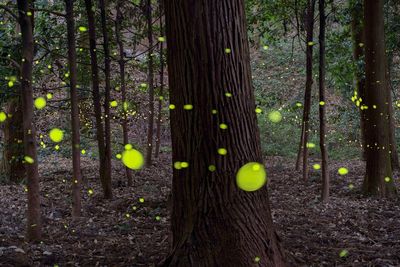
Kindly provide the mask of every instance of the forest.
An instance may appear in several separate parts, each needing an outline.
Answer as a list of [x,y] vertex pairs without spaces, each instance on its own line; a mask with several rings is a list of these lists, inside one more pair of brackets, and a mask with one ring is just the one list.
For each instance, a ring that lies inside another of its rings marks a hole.
[[197,267],[374,266],[385,267],[400,266],[400,200],[399,195],[400,95],[400,0],[0,0],[0,266],[122,266]]

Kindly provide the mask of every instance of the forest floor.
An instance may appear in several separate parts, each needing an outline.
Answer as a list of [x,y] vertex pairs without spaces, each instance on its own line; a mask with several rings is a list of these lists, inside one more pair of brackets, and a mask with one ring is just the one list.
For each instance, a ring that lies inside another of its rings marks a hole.
[[[168,199],[170,188],[171,171],[169,154],[162,154],[152,168],[135,173],[135,185],[130,188],[124,186],[124,171],[122,167],[115,169],[114,192],[114,200],[110,201],[103,200],[99,185],[96,162],[89,159],[83,161],[84,190],[83,199],[83,217],[73,221],[70,216],[70,187],[67,181],[71,175],[70,160],[52,156],[46,159],[47,163],[39,165],[43,180],[41,184],[43,196],[42,200],[44,231],[44,240],[40,244],[30,245],[24,242],[24,238],[26,199],[23,185],[0,185],[1,206],[0,211],[0,266],[154,266],[166,256],[169,246],[169,208]],[[380,200],[363,197],[360,192],[364,167],[361,161],[331,162],[331,198],[329,204],[322,204],[319,199],[321,185],[318,171],[311,170],[309,183],[301,182],[301,173],[294,171],[294,161],[283,158],[272,157],[266,159],[269,182],[270,197],[276,228],[285,248],[296,259],[298,266],[400,266],[400,200]],[[336,171],[340,167],[348,167],[349,175],[339,176]],[[93,190],[93,194],[89,194],[89,189]],[[353,190],[348,186],[354,184]],[[262,258],[259,265],[263,267]]]

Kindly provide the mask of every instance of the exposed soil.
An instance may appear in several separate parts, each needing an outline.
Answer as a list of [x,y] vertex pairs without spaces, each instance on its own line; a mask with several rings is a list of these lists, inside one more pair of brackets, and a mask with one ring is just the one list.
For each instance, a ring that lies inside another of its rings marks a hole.
[[[169,246],[169,208],[168,199],[170,188],[171,171],[169,154],[161,154],[160,158],[154,162],[154,167],[135,173],[135,185],[130,188],[125,187],[124,171],[122,167],[115,168],[114,199],[110,201],[103,200],[98,178],[96,162],[86,158],[83,163],[84,189],[84,217],[73,221],[70,216],[70,187],[68,181],[70,177],[70,163],[68,159],[61,159],[54,156],[46,158],[46,163],[41,163],[43,220],[45,236],[42,243],[31,245],[24,242],[24,238],[26,198],[23,185],[1,185],[0,190],[1,207],[0,212],[0,266],[154,266],[166,256]],[[329,204],[322,204],[319,198],[321,185],[318,171],[311,171],[308,183],[302,182],[300,173],[293,170],[294,162],[283,158],[274,157],[266,159],[268,171],[271,204],[276,227],[286,249],[296,260],[298,265],[311,266],[400,266],[400,200],[381,200],[362,197],[360,190],[364,168],[363,163],[358,161],[337,162],[331,163],[331,198]],[[337,175],[338,167],[347,167],[350,172],[345,176]],[[89,194],[89,189],[93,189],[93,194]],[[348,186],[354,184],[353,190]],[[140,198],[145,199],[142,204]]]

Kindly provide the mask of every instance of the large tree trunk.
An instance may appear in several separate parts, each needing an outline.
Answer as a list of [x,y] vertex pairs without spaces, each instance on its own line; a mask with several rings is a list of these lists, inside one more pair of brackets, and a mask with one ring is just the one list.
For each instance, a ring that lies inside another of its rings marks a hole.
[[107,185],[105,177],[105,151],[104,134],[104,130],[102,120],[101,100],[99,86],[99,77],[97,56],[96,47],[96,34],[94,14],[92,0],[85,0],[85,3],[88,21],[89,35],[90,56],[91,62],[92,84],[92,92],[96,125],[96,137],[98,145],[100,164],[99,175],[100,173],[100,181],[101,181],[104,194],[112,189],[107,189]]
[[307,147],[309,132],[309,125],[311,106],[311,95],[313,80],[313,44],[314,18],[315,4],[315,0],[308,0],[306,22],[306,29],[307,33],[306,44],[306,82],[304,102],[303,120],[303,124],[302,129],[303,133],[300,141],[301,143],[303,162],[303,180],[306,181],[308,180],[308,171],[309,173],[308,164],[308,147]]
[[[40,241],[41,237],[41,231],[42,227],[41,222],[40,199],[39,179],[35,133],[35,128],[33,122],[33,100],[32,77],[32,69],[34,49],[33,30],[33,4],[32,0],[18,0],[17,2],[19,14],[19,23],[21,27],[22,43],[22,56],[23,60],[21,68],[21,81],[22,99],[23,121],[24,145],[24,156],[26,164],[28,205],[27,214],[27,239],[30,241]],[[28,11],[32,13],[32,17],[27,15]]]
[[[361,98],[364,102],[365,96],[365,73],[364,64],[361,64],[361,61],[364,60],[364,44],[365,40],[363,22],[363,7],[362,0],[357,0],[352,7],[352,21],[351,25],[352,27],[353,49],[353,58],[355,62],[356,66],[355,75],[355,92],[357,92],[357,97]],[[360,121],[361,135],[362,157],[364,161],[366,158],[366,143],[364,134],[365,130],[366,121],[365,120],[365,113],[364,109],[360,109]]]
[[[161,138],[162,116],[162,104],[164,100],[164,53],[163,48],[164,50],[164,44],[162,40],[160,43],[160,53],[159,51],[160,57],[160,97],[158,103],[158,114],[157,123],[156,136],[155,157],[158,158],[160,150],[161,142]],[[163,17],[161,14],[160,19],[160,36],[164,36]],[[161,13],[162,15],[163,11],[162,1],[161,0],[159,1],[160,11],[160,15]]]
[[74,0],[65,0],[66,8],[67,35],[68,51],[68,62],[70,82],[71,111],[72,148],[73,175],[72,180],[72,216],[77,217],[81,216],[81,192],[80,190],[81,186],[80,153],[80,134],[79,101],[76,85],[77,85],[77,74],[76,51],[76,46],[74,13],[73,9],[74,5]]
[[[168,48],[168,60],[170,100],[176,107],[171,113],[171,125],[173,162],[188,162],[188,169],[174,169],[172,190],[173,206],[171,219],[173,236],[172,251],[163,266],[253,266],[259,258],[261,266],[285,266],[285,257],[273,226],[266,187],[254,192],[244,192],[237,187],[234,178],[240,167],[249,162],[263,162],[255,109],[255,101],[251,83],[251,72],[244,6],[244,0],[211,1],[207,0],[170,0],[164,2]],[[218,155],[219,148],[225,148],[227,152],[226,156]],[[228,129],[222,131],[219,127],[219,123],[227,123]],[[215,166],[216,171],[209,171],[210,164]],[[218,114],[211,114],[213,109],[218,110]],[[183,108],[191,104],[193,108]]]
[[150,166],[152,163],[153,140],[154,124],[154,78],[153,47],[153,39],[152,16],[152,11],[151,0],[147,0],[146,7],[147,30],[147,34],[149,46],[148,53],[148,79],[149,101],[148,127],[147,132],[147,141],[146,166]]
[[5,121],[4,126],[4,146],[2,158],[0,165],[0,171],[7,176],[9,181],[13,183],[19,183],[26,177],[24,164],[23,163],[24,147],[22,139],[24,139],[22,125],[23,127],[22,108],[21,97],[18,96],[13,98],[8,101],[6,111],[7,114],[12,114],[12,116]]
[[325,99],[325,67],[326,63],[325,50],[325,35],[326,37],[325,29],[326,25],[325,6],[325,0],[319,0],[320,26],[320,33],[319,37],[320,51],[319,57],[320,61],[319,68],[319,87],[320,103],[319,108],[320,130],[320,146],[322,162],[322,201],[327,203],[329,196],[329,176],[328,157],[328,153],[325,141],[326,132]]
[[105,65],[105,101],[104,106],[105,128],[105,153],[104,155],[105,159],[104,180],[105,186],[104,196],[107,200],[112,198],[111,169],[111,128],[110,105],[110,100],[111,86],[110,82],[111,68],[111,62],[109,46],[109,40],[107,26],[107,18],[106,11],[105,0],[99,0],[99,4],[101,12],[101,22],[103,37],[103,45]]
[[390,155],[389,139],[390,123],[390,116],[387,104],[386,75],[386,61],[384,35],[384,23],[383,12],[384,0],[378,0],[374,1],[364,0],[364,7],[365,28],[366,44],[366,54],[365,58],[366,66],[366,81],[365,100],[368,107],[366,111],[366,118],[368,122],[365,127],[366,145],[366,172],[363,186],[365,194],[371,194],[383,197],[387,197],[395,194]]
[[[118,46],[119,52],[120,81],[123,110],[122,127],[123,133],[123,141],[124,145],[129,144],[128,131],[128,119],[126,107],[126,91],[125,70],[124,47],[121,31],[122,24],[123,20],[123,16],[121,10],[122,1],[118,0],[116,8],[117,13],[116,16],[115,29],[116,37],[116,41]],[[129,168],[125,167],[126,174],[128,186],[132,186],[132,173]]]

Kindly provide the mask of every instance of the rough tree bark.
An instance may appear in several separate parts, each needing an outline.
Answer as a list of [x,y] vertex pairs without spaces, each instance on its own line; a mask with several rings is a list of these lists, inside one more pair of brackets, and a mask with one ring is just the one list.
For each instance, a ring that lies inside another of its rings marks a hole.
[[111,62],[109,44],[109,40],[107,26],[107,18],[105,0],[99,0],[99,4],[101,12],[101,23],[103,38],[103,45],[105,65],[105,98],[104,107],[105,129],[105,151],[104,155],[105,159],[104,180],[105,185],[104,198],[108,199],[112,199],[113,195],[112,195],[111,172],[111,133],[110,100],[111,86],[110,82],[111,68]]
[[105,161],[105,155],[104,130],[102,120],[101,98],[100,94],[99,83],[99,74],[96,47],[96,28],[94,16],[93,5],[92,0],[85,0],[85,3],[88,21],[89,37],[89,44],[91,64],[92,82],[92,93],[96,125],[96,137],[98,145],[100,164],[99,172],[103,190],[104,194],[112,189],[107,189],[107,185],[105,175],[106,162]]
[[148,43],[149,47],[148,52],[148,73],[149,107],[148,121],[147,138],[146,166],[150,166],[152,163],[153,139],[154,125],[154,72],[153,53],[154,49],[153,48],[153,39],[152,16],[152,9],[151,0],[147,0],[145,9],[146,8],[147,30]]
[[387,100],[386,79],[386,63],[384,31],[384,23],[383,12],[384,0],[378,0],[374,1],[364,0],[364,7],[365,36],[369,36],[366,40],[365,60],[366,66],[366,80],[365,101],[368,108],[366,111],[366,119],[368,122],[365,127],[366,145],[366,172],[363,187],[365,193],[375,195],[382,197],[389,197],[396,193],[395,187],[393,181],[391,162],[389,151],[390,149],[389,145],[390,117]]
[[[160,52],[159,50],[160,58],[160,95],[161,97],[158,102],[158,114],[157,123],[156,136],[155,157],[158,158],[160,150],[161,142],[161,138],[162,116],[162,104],[164,100],[164,50],[163,52],[164,47],[164,43],[160,41]],[[164,32],[163,17],[162,15],[163,11],[162,0],[159,1],[160,11],[160,36],[164,36]]]
[[[116,15],[115,27],[116,39],[119,51],[119,57],[120,77],[121,95],[123,106],[122,131],[123,129],[123,141],[124,145],[129,144],[128,131],[128,120],[127,113],[125,108],[126,104],[126,92],[125,69],[124,48],[123,37],[121,31],[123,20],[123,15],[121,10],[122,2],[121,0],[117,0],[116,10],[117,14]],[[125,167],[126,174],[128,186],[132,186],[132,173],[129,168]]]
[[80,129],[79,106],[79,100],[76,85],[77,87],[77,74],[76,51],[75,23],[74,16],[74,0],[65,0],[66,8],[67,35],[68,51],[68,62],[70,83],[71,111],[71,120],[72,142],[72,158],[73,166],[72,189],[72,216],[77,217],[81,216],[81,182],[82,184],[80,165]]
[[319,44],[320,44],[319,67],[319,87],[320,103],[319,108],[320,130],[320,146],[322,162],[322,201],[327,203],[329,196],[329,176],[328,157],[328,153],[325,140],[326,134],[326,130],[325,93],[325,68],[326,64],[325,49],[326,24],[325,5],[325,0],[320,0],[319,3],[320,25]]
[[[28,204],[27,213],[27,239],[30,241],[40,241],[41,237],[41,232],[42,226],[41,222],[40,199],[39,179],[36,144],[35,135],[35,130],[33,122],[33,100],[32,77],[32,71],[34,51],[33,28],[33,19],[34,15],[33,10],[33,0],[17,0],[19,19],[19,23],[21,27],[22,43],[22,52],[21,79],[22,100],[23,120],[24,146],[24,155],[26,163],[27,185]],[[32,16],[28,16],[28,12],[32,12]]]
[[[181,161],[188,162],[188,168],[173,170],[172,217],[172,231],[173,235],[172,250],[162,266],[252,266],[259,258],[261,266],[285,266],[285,256],[273,226],[266,187],[251,193],[242,191],[236,186],[234,177],[241,166],[249,162],[263,162],[255,108],[255,100],[251,84],[251,72],[244,6],[244,0],[213,1],[209,0],[170,0],[164,2],[166,21],[170,99],[176,108],[171,111],[171,123],[173,162]],[[223,156],[217,153],[218,148],[227,148],[227,154]],[[220,122],[228,124],[228,129],[222,131],[219,127]],[[213,109],[218,110],[218,114],[212,114]]]

